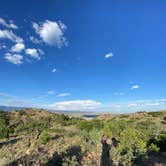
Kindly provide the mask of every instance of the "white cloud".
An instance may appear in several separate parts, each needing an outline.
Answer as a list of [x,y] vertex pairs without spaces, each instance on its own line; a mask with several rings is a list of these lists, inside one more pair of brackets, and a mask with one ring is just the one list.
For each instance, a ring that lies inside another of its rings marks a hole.
[[0,28],[0,38],[12,40],[10,41],[17,43],[22,43],[23,41],[23,39],[16,35],[10,30],[11,31],[7,30],[1,30]]
[[38,53],[39,51],[40,55],[44,55],[45,54],[43,50],[42,49],[38,49]]
[[6,53],[4,58],[8,61],[14,64],[21,64],[23,63],[22,59],[23,61],[23,56],[18,54],[13,54],[13,55],[9,53]]
[[135,107],[139,105],[135,103],[131,103],[127,105],[128,108]]
[[53,90],[51,90],[46,93],[48,94],[52,94],[50,95],[55,94],[55,91]]
[[10,95],[6,93],[2,92],[0,92],[0,97],[6,97],[4,98],[9,97],[10,97]]
[[42,41],[32,36],[31,35],[29,39],[33,42],[32,43],[36,44],[40,44]]
[[138,85],[134,85],[131,87],[131,91],[132,90],[140,88],[140,86]]
[[111,52],[105,55],[106,60],[108,58],[112,58],[114,56]]
[[6,21],[2,18],[0,18],[0,24],[6,27],[7,28],[17,29],[18,27],[14,24],[12,20],[8,21],[10,22],[8,24],[7,21]]
[[58,70],[54,68],[53,70],[52,68],[52,71],[53,73],[57,71]]
[[13,47],[12,45],[11,51],[14,52],[22,52],[20,51],[24,50],[25,46],[23,43],[16,43]]
[[148,103],[145,105],[150,106],[159,106],[161,104],[158,102],[154,102],[156,103]]
[[123,107],[119,104],[111,104],[111,107],[114,108],[120,108]]
[[26,54],[27,54],[33,58],[40,60],[40,58],[38,50],[34,48],[29,48],[25,50]]
[[56,96],[60,97],[63,97],[70,96],[70,93],[61,93]]
[[162,102],[166,102],[166,99],[161,99]]
[[139,103],[143,103],[147,101],[145,100],[137,100],[136,102]]
[[8,47],[4,44],[0,44],[0,49],[4,49]]
[[39,25],[40,24],[34,23],[33,22],[33,27],[35,30],[38,35],[39,33],[39,35],[43,41],[44,42],[49,45],[52,46],[57,46],[59,48],[63,46],[67,46],[67,41],[65,37],[64,38],[64,33],[67,27],[61,22],[60,21],[58,22],[46,20],[45,22]]
[[57,110],[67,110],[80,111],[84,110],[84,111],[88,110],[92,110],[100,106],[102,104],[99,102],[97,102],[93,100],[73,100],[71,101],[67,101],[57,102],[50,105],[50,108]]

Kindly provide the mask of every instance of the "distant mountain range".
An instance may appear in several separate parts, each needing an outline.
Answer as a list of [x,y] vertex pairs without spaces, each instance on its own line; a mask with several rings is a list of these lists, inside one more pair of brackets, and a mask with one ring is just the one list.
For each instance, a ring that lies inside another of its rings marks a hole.
[[26,109],[26,107],[22,107],[10,106],[0,106],[0,110],[8,111],[19,110]]
[[[79,117],[81,116],[87,118],[93,118],[99,115],[99,112],[97,115],[95,112],[91,111],[69,111],[68,109],[68,111],[52,110],[46,110],[54,113],[62,114],[66,114],[66,115]],[[0,106],[0,110],[6,111],[10,111],[21,110],[28,109],[28,107],[24,107],[8,106]],[[39,107],[38,109],[40,109]]]

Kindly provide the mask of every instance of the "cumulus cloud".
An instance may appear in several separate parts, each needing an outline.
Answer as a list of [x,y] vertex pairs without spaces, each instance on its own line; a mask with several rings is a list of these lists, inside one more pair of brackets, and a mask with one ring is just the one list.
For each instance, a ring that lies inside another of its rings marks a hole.
[[14,52],[22,52],[20,51],[24,50],[25,46],[23,43],[16,43],[13,47],[12,45],[11,51]]
[[54,68],[53,70],[52,68],[52,71],[53,73],[57,71],[58,70]]
[[114,56],[113,53],[109,52],[111,53],[106,54],[105,56],[106,60],[108,58],[112,58]]
[[23,41],[23,39],[16,35],[10,30],[11,31],[7,30],[1,30],[0,28],[0,38],[12,40],[10,41],[17,43],[22,43]]
[[93,100],[70,100],[72,101],[67,101],[57,102],[50,105],[50,108],[57,110],[67,110],[80,111],[84,110],[84,111],[88,110],[92,110],[100,106],[102,104],[99,102],[97,102]]
[[52,21],[46,20],[45,22],[41,24],[33,23],[33,28],[34,28],[36,33],[39,34],[40,38],[47,44],[51,46],[55,46],[59,48],[63,46],[67,46],[67,41],[65,37],[64,38],[64,33],[67,27],[66,26],[66,25],[59,21],[59,22]]
[[33,58],[38,59],[36,60],[40,60],[40,58],[39,51],[37,49],[33,48],[29,48],[25,50],[26,54],[32,57]]
[[131,91],[132,90],[140,88],[140,86],[138,85],[134,85],[131,87]]
[[9,22],[9,23],[2,18],[0,18],[0,24],[7,28],[17,29],[18,28],[17,25],[15,25],[11,19]]
[[23,56],[18,54],[13,54],[13,55],[9,53],[6,53],[4,58],[8,61],[14,64],[22,64],[23,62]]
[[63,97],[70,96],[70,93],[61,93],[56,96],[60,97]]

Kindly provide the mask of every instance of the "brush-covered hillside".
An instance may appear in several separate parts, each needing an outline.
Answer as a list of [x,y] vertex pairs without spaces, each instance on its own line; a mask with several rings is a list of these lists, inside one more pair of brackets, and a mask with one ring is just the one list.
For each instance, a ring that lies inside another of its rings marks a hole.
[[0,166],[80,166],[96,166],[100,165],[105,166],[113,165],[138,166],[166,165],[166,111],[154,112],[141,112],[127,115],[102,115],[90,120],[86,120],[82,118],[70,117],[66,115],[53,113],[45,110],[33,109],[24,109],[26,110],[12,111],[13,112],[0,111]]

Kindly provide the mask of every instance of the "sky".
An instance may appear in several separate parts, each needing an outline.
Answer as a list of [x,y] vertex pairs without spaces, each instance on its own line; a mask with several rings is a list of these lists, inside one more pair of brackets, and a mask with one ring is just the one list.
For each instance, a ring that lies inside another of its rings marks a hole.
[[32,0],[1,0],[0,11],[0,105],[13,106],[37,107],[58,110],[87,111],[114,112],[130,112],[147,110],[158,110],[166,108],[166,76],[165,78],[166,66],[166,1],[160,0],[134,0],[94,0],[50,0],[46,1]]

